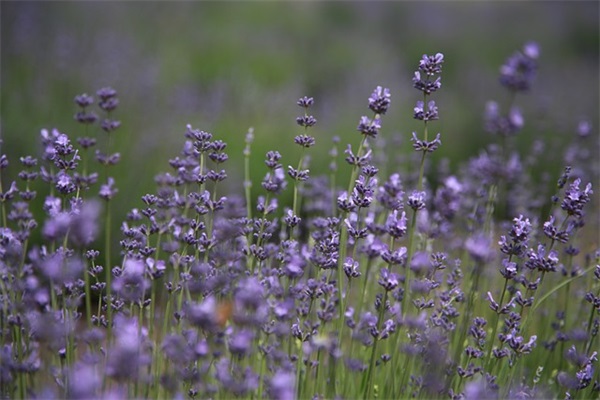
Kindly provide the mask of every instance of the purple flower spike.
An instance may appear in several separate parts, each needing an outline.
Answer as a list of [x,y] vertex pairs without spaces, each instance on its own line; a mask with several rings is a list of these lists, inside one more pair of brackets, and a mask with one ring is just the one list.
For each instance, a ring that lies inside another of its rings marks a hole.
[[292,400],[296,398],[295,387],[295,375],[291,372],[279,370],[273,376],[270,381],[269,389],[269,393],[274,400]]
[[563,201],[561,204],[561,208],[566,211],[570,215],[576,216],[578,217],[582,217],[583,213],[582,211],[585,204],[589,202],[593,193],[591,183],[587,184],[584,190],[580,190],[581,179],[576,179],[570,186],[568,190],[566,190],[565,196]]
[[390,291],[395,289],[399,284],[399,278],[398,274],[394,273],[390,273],[387,268],[382,268],[380,272],[380,278],[378,282],[386,291]]
[[421,60],[419,62],[419,70],[425,73],[430,76],[436,74],[440,74],[442,70],[442,65],[444,61],[444,56],[441,52],[431,56],[423,55]]
[[525,45],[522,52],[520,51],[516,52],[507,59],[505,63],[500,69],[500,84],[515,92],[524,91],[529,90],[533,82],[537,68],[537,61],[540,51],[539,47],[536,43],[530,42]]
[[314,99],[311,97],[304,96],[297,101],[297,105],[304,108],[308,108],[314,104]]
[[391,94],[388,88],[384,88],[378,85],[369,98],[369,108],[375,113],[381,115],[385,114],[388,109],[391,102]]

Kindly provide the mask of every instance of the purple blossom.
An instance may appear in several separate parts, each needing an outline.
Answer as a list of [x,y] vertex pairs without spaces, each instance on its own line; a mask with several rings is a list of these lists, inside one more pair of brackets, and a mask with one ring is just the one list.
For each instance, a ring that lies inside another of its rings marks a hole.
[[135,319],[128,319],[118,314],[115,323],[115,342],[109,353],[105,371],[106,375],[114,378],[120,381],[127,380],[137,380],[143,372],[145,367],[150,363],[151,358],[147,348],[145,347],[144,342],[148,334],[146,328],[140,328]]
[[314,99],[311,97],[304,96],[297,101],[297,105],[304,108],[308,108],[312,106],[314,103]]
[[83,268],[83,262],[78,258],[72,255],[62,247],[54,253],[49,253],[46,248],[39,249],[35,248],[29,253],[29,257],[32,261],[35,267],[45,276],[53,282],[59,285],[70,282],[74,282],[82,276]]
[[441,53],[437,53],[434,55],[423,55],[421,60],[419,62],[419,70],[425,73],[430,76],[436,74],[440,74],[442,70],[442,65],[444,61],[444,55]]
[[[591,351],[600,323],[594,316],[600,305],[593,283],[600,277],[599,254],[589,230],[595,228],[596,209],[588,219],[583,208],[594,201],[591,184],[581,185],[596,175],[579,149],[591,143],[591,128],[584,124],[563,159],[575,161],[557,181],[559,194],[544,203],[548,171],[532,175],[545,149],[540,139],[524,158],[509,143],[490,145],[453,174],[449,161],[441,160],[436,171],[425,169],[427,190],[404,194],[403,179],[413,182],[417,171],[404,156],[389,151],[406,143],[378,136],[382,117],[391,107],[389,89],[378,86],[369,97],[370,117],[362,117],[357,128],[363,135],[358,155],[349,144],[344,154],[352,179],[339,181],[337,167],[319,176],[304,164],[284,169],[280,152],[270,151],[265,156],[266,174],[258,194],[250,192],[253,183],[244,177],[248,197],[218,194],[240,188],[219,184],[231,171],[214,167],[228,160],[225,142],[188,124],[181,153],[165,163],[170,172],[156,175],[156,192],[144,195],[115,227],[107,221],[106,244],[96,243],[102,200],[111,200],[117,192],[114,179],[107,176],[96,194],[88,189],[98,181],[98,173],[88,170],[89,156],[108,166],[119,162],[119,153],[90,152],[97,139],[73,139],[56,129],[41,131],[43,157],[20,156],[21,172],[9,171],[8,157],[0,154],[0,170],[9,179],[0,190],[2,225],[0,229],[0,324],[6,337],[0,353],[0,379],[6,396],[90,398],[159,395],[169,397],[212,398],[265,396],[275,398],[357,396],[350,381],[366,370],[383,395],[413,397],[448,395],[453,398],[552,396],[554,388],[539,390],[539,383],[555,378],[571,397],[597,391],[597,353]],[[437,105],[427,97],[440,88],[444,56],[440,53],[421,58],[412,83],[423,93],[413,108],[414,117],[427,123],[439,119]],[[103,88],[96,95],[102,119],[93,113],[94,99],[86,94],[75,97],[77,121],[112,132],[121,124],[111,117],[119,103],[115,89]],[[536,44],[528,44],[502,67],[502,82],[514,93],[528,89],[540,53]],[[526,113],[512,104],[505,110],[490,102],[485,123],[490,130],[508,137],[524,128]],[[538,352],[533,351],[545,328],[543,346],[550,352],[568,348],[563,357],[546,357],[547,368],[534,371],[522,366],[535,365]],[[296,102],[304,111],[295,121],[306,130],[317,122],[308,112],[315,99],[304,96]],[[412,146],[424,156],[440,147],[440,135],[422,141],[412,134]],[[286,173],[298,184],[294,211],[290,210],[289,196],[279,196],[286,187]],[[558,270],[564,279],[587,275],[589,279],[569,279],[559,286],[543,280],[544,273]],[[36,220],[35,190],[49,189],[52,195],[41,194],[43,221]],[[382,385],[383,369],[402,372],[395,385]],[[303,133],[294,139],[301,147],[313,147],[316,139]],[[249,161],[253,131],[248,129],[243,156]],[[418,361],[412,370],[403,371],[401,363],[411,357]],[[415,230],[410,232],[406,208],[414,210]],[[525,372],[520,384],[509,368]],[[330,152],[330,162],[336,164],[337,150]],[[104,247],[119,243],[120,253]],[[492,279],[496,267],[504,279]],[[496,378],[491,371],[510,371]],[[476,304],[476,299],[486,301],[490,308]],[[496,247],[490,239],[499,231]],[[582,307],[573,314],[573,301]],[[44,390],[47,380],[57,383]]]
[[359,269],[359,265],[358,261],[355,260],[350,257],[347,257],[345,263],[344,261],[343,268],[344,272],[349,279],[352,278],[356,278],[362,275]]
[[118,189],[114,186],[115,182],[114,178],[110,177],[109,177],[106,184],[101,185],[100,191],[99,192],[99,196],[105,200],[108,201],[110,200],[115,196],[118,191]]
[[380,277],[378,281],[379,285],[383,287],[386,291],[390,291],[395,289],[399,284],[399,278],[398,274],[392,273],[386,268],[382,268],[380,272]]
[[551,216],[550,219],[543,224],[543,231],[546,236],[552,240],[563,243],[569,242],[568,241],[571,233],[575,225],[570,224],[569,223],[566,230],[559,231],[555,224],[555,220],[554,216]]
[[94,103],[94,98],[88,94],[84,93],[85,94],[78,95],[74,98],[74,102],[79,106],[83,108],[84,108]]
[[281,370],[278,370],[273,376],[270,380],[269,387],[269,393],[274,400],[292,400],[296,398],[295,387],[295,376],[293,373]]
[[127,302],[138,302],[147,297],[145,295],[150,286],[149,282],[145,276],[145,265],[141,260],[127,259],[124,264],[124,268],[120,276],[115,279],[112,283],[114,292],[123,300]]
[[407,230],[407,221],[406,214],[403,210],[399,218],[398,215],[398,210],[393,210],[389,215],[386,221],[385,228],[388,234],[392,237],[396,239],[401,238],[406,234]]
[[360,156],[355,155],[352,151],[351,145],[349,143],[345,151],[344,151],[347,156],[345,159],[346,162],[351,165],[361,167],[365,165],[370,162],[372,151],[370,148],[364,155]]
[[519,132],[524,125],[524,118],[519,108],[514,106],[510,109],[508,115],[501,114],[498,104],[494,101],[490,101],[486,104],[485,113],[485,128],[487,132],[503,136],[512,136]]
[[536,43],[530,42],[525,45],[522,51],[516,52],[509,57],[500,69],[500,83],[509,89],[516,92],[529,90],[534,79],[537,68],[537,61],[540,52],[539,47]]
[[409,206],[410,207],[414,210],[417,211],[422,209],[425,208],[425,204],[426,194],[424,191],[413,191],[409,196],[407,202]]
[[353,201],[353,199],[349,197],[347,192],[343,192],[338,196],[337,201],[337,205],[340,210],[347,212],[351,212],[355,210],[356,209],[356,205]]
[[404,264],[407,254],[407,247],[401,247],[391,252],[386,246],[381,253],[381,258],[387,263],[391,265],[399,265]]
[[442,78],[438,77],[433,81],[427,78],[422,79],[420,71],[415,71],[412,81],[413,81],[413,86],[417,89],[428,95],[440,89],[441,87],[441,79]]
[[43,229],[44,236],[50,240],[60,240],[66,236],[70,242],[77,247],[86,246],[92,243],[95,239],[98,232],[98,220],[100,209],[100,204],[95,201],[86,202],[80,207],[76,207],[70,212],[60,211],[60,199],[49,197],[46,201],[50,217],[46,222]]
[[388,88],[384,88],[378,85],[369,98],[369,108],[376,114],[381,115],[385,114],[389,107],[391,100],[391,94]]
[[522,214],[518,217],[513,219],[513,224],[509,232],[510,242],[505,236],[501,236],[501,240],[497,243],[500,245],[500,249],[504,254],[522,256],[526,250],[532,228],[532,226],[528,218],[524,218]]
[[165,337],[162,343],[161,348],[166,357],[173,362],[184,364],[193,361],[197,353],[195,353],[194,349],[182,335],[172,334]]
[[593,193],[591,183],[587,184],[584,190],[580,190],[581,179],[576,179],[569,187],[566,191],[564,198],[561,204],[561,208],[566,211],[570,215],[578,217],[583,217],[583,208],[590,200]]
[[528,259],[525,264],[526,267],[530,269],[535,269],[541,272],[551,272],[556,271],[558,263],[558,254],[555,250],[551,250],[547,255],[545,246],[540,244],[537,249],[538,250],[530,249],[527,254],[528,255]]
[[5,192],[0,192],[0,203],[2,203],[13,198],[14,196],[18,191],[18,189],[15,181],[13,181],[10,186],[9,190]]
[[430,259],[430,257],[428,253],[421,251],[417,251],[412,257],[410,261],[410,269],[417,274],[420,275],[424,274],[428,272],[432,269],[432,265]]
[[229,350],[233,355],[238,357],[242,357],[246,355],[251,351],[251,347],[254,337],[253,332],[248,330],[242,330],[230,336],[229,345]]
[[262,182],[262,187],[269,192],[277,194],[284,190],[287,186],[287,183],[285,179],[285,174],[282,168],[276,168],[271,172],[267,173],[265,177]]
[[411,141],[413,141],[413,148],[415,151],[428,152],[430,153],[436,150],[441,145],[440,134],[438,133],[433,141],[426,141],[418,139],[415,132],[413,132]]
[[102,386],[102,379],[95,366],[82,363],[77,363],[70,372],[68,381],[69,385],[67,389],[68,397],[74,399],[82,399],[97,398],[99,395],[99,391]]
[[[304,116],[300,116],[296,118],[296,123],[301,126],[306,128],[314,126],[318,121],[311,115],[306,115]],[[300,145],[303,147],[310,147],[315,144],[315,139],[307,135],[303,135],[295,137],[295,143]]]
[[477,262],[482,264],[488,262],[492,260],[494,256],[494,252],[491,246],[491,240],[487,236],[483,235],[476,235],[468,238],[465,243],[465,248],[471,257]]
[[58,191],[62,194],[69,194],[75,192],[76,188],[75,182],[73,178],[69,174],[62,170],[58,172],[55,178],[56,182],[55,186]]
[[193,325],[205,330],[211,331],[216,330],[218,326],[217,303],[216,299],[212,296],[207,296],[202,303],[188,303],[184,309],[184,313],[187,318]]
[[427,109],[424,105],[424,102],[419,100],[414,108],[414,119],[425,121],[435,120],[439,119],[438,110],[437,105],[436,107],[435,101],[432,100],[427,103]]
[[369,137],[373,137],[373,138],[377,137],[381,128],[381,122],[379,118],[371,119],[365,116],[362,116],[356,129],[362,134]]

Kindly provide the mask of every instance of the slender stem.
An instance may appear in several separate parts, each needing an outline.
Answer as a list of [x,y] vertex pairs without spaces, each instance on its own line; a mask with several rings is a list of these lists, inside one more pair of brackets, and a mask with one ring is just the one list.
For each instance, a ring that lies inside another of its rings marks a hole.
[[257,393],[257,399],[262,399],[263,395],[264,377],[264,372],[266,365],[266,354],[262,354],[261,356],[259,374],[259,385]]
[[408,240],[407,258],[406,259],[405,271],[404,292],[402,302],[402,308],[401,312],[405,315],[407,315],[407,309],[409,304],[410,278],[410,264],[412,257],[414,253],[414,238],[416,234],[416,222],[418,210],[414,210],[411,222],[410,230]]
[[[342,344],[342,334],[343,330],[345,306],[344,303],[343,278],[343,264],[344,264],[347,252],[348,230],[347,226],[343,223],[343,219],[348,215],[345,211],[342,216],[341,229],[339,244],[339,252],[337,270],[337,281],[339,297],[339,320],[338,343]],[[358,167],[356,164],[352,170],[347,192],[349,197],[351,193],[358,173]],[[360,158],[366,141],[366,136],[363,136],[358,149],[356,156]]]
[[384,314],[387,301],[388,292],[386,290],[384,293],[382,304],[381,302],[378,318],[377,329],[377,335],[374,339],[371,355],[369,368],[367,373],[366,384],[364,389],[364,393],[363,398],[367,399],[372,398],[372,383],[373,371],[375,367],[375,362],[377,351],[377,345],[379,341],[379,334],[382,327]]
[[[1,202],[2,220],[2,225],[3,227],[7,227],[6,208],[5,201],[3,201]],[[3,193],[2,179],[0,173],[0,193]]]
[[111,215],[110,202],[107,201],[106,205],[105,228],[105,263],[106,289],[107,297],[106,301],[107,311],[107,316],[108,332],[109,338],[111,337],[112,313],[112,278],[111,255]]
[[91,304],[91,297],[90,280],[89,271],[87,267],[84,271],[84,285],[85,295],[86,317],[88,325],[88,329],[92,327],[92,322],[91,315],[92,317]]
[[[499,326],[500,319],[500,315],[497,311],[494,316],[495,320],[493,325],[492,332],[490,338],[489,346],[488,351],[486,357],[486,362],[485,364],[489,370],[491,364],[492,358],[491,359],[494,343],[496,338],[496,334]],[[508,279],[505,279],[505,281],[500,300],[499,305],[499,309],[501,309],[503,304],[504,298],[507,291],[508,283]],[[512,256],[512,254],[509,258],[509,263]]]
[[419,172],[419,176],[417,184],[417,190],[422,192],[423,184],[424,169],[426,153],[424,150],[422,153],[420,164]]
[[[299,182],[296,178],[294,181],[293,203],[293,215],[298,215],[299,200],[298,198]],[[300,171],[302,167],[303,163],[305,149],[303,146],[302,150],[302,154],[299,160],[297,171]]]
[[250,173],[250,163],[251,145],[253,137],[253,128],[250,128],[246,136],[246,146],[244,152],[244,188],[245,192],[246,206],[247,218],[250,219],[252,218],[252,210],[251,193],[252,183]]

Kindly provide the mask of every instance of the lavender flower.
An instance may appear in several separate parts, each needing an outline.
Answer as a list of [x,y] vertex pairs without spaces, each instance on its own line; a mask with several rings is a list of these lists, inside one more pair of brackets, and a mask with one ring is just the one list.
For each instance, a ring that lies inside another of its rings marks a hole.
[[569,187],[569,189],[565,191],[565,196],[561,204],[561,208],[567,212],[569,216],[570,215],[578,217],[583,217],[582,211],[585,204],[589,202],[591,194],[593,194],[591,182],[587,184],[584,190],[580,190],[581,179],[576,179]]
[[[444,62],[444,56],[442,53],[438,53],[432,57],[425,54],[423,56],[419,62],[419,71],[415,71],[413,79],[413,86],[427,95],[431,94],[442,87],[441,78],[438,76],[434,81],[430,80],[433,76],[441,74],[442,70],[442,65]],[[425,73],[425,77],[421,78],[421,73]]]
[[388,109],[391,102],[391,94],[388,88],[384,88],[378,85],[369,98],[369,108],[376,114],[380,115],[384,115]]
[[66,212],[57,211],[61,200],[51,197],[47,199],[48,204],[54,203],[54,205],[49,205],[49,213],[52,217],[47,220],[44,226],[43,231],[44,236],[50,240],[58,241],[67,236],[70,243],[77,247],[87,246],[92,243],[96,237],[98,230],[97,221],[100,211],[100,207],[99,203],[93,201],[84,203],[80,208],[76,207],[70,212]]
[[296,398],[294,390],[295,384],[295,376],[290,372],[279,370],[273,376],[270,380],[269,391],[272,398],[276,400],[292,400]]
[[519,132],[524,127],[524,120],[521,112],[518,107],[514,106],[510,109],[508,115],[502,115],[497,103],[493,101],[489,101],[486,105],[485,114],[485,128],[487,132],[503,136],[512,136]]
[[528,256],[529,258],[524,265],[530,269],[536,269],[541,272],[551,272],[556,271],[558,262],[558,253],[554,250],[552,250],[546,254],[546,248],[542,245],[538,245],[537,251],[531,248],[528,252]]
[[391,291],[395,289],[399,284],[399,277],[397,274],[389,272],[388,268],[382,268],[380,272],[380,278],[378,282],[386,291]]
[[344,272],[349,279],[352,278],[356,278],[362,275],[359,269],[359,263],[351,258],[352,257],[347,257],[345,263],[344,261],[343,269],[344,267]]
[[371,119],[365,116],[362,116],[357,127],[357,129],[362,135],[375,138],[377,137],[381,128],[381,122],[379,118]]
[[409,197],[408,198],[408,205],[414,210],[420,210],[424,208],[425,207],[425,203],[426,193],[422,191],[413,191]]
[[415,132],[412,133],[413,149],[416,151],[426,152],[430,153],[436,150],[441,145],[440,134],[438,133],[433,141],[427,141],[418,139]]
[[143,342],[147,336],[147,332],[145,328],[140,329],[135,320],[129,320],[124,317],[118,316],[115,323],[116,335],[116,340],[114,345],[109,354],[105,370],[107,375],[120,381],[125,380],[135,380],[139,379],[144,370],[144,367],[150,363],[150,356]]
[[403,210],[399,218],[398,215],[398,210],[395,210],[391,213],[390,213],[386,221],[385,228],[388,234],[395,239],[403,237],[407,231],[407,221],[406,214]]
[[427,107],[425,107],[423,101],[417,101],[414,110],[414,119],[425,121],[435,120],[439,119],[438,110],[437,105],[436,107],[435,101],[432,100],[427,103]]
[[537,68],[537,61],[540,51],[539,47],[534,41],[526,44],[521,51],[516,52],[509,57],[500,69],[500,83],[515,92],[529,90],[535,75]]
[[473,259],[479,263],[483,264],[493,259],[494,255],[493,249],[491,247],[491,240],[487,237],[483,235],[476,235],[468,238],[465,243],[465,248]]
[[129,259],[125,261],[123,270],[120,275],[112,282],[114,294],[115,293],[126,302],[141,302],[145,297],[145,293],[149,288],[149,283],[145,276],[145,264],[140,260]]
[[100,189],[99,196],[105,200],[110,200],[115,196],[118,191],[118,189],[114,186],[115,182],[114,178],[110,177],[109,177],[106,184],[102,185]]
[[272,173],[268,172],[262,182],[263,188],[269,192],[274,192],[272,193],[278,194],[286,188],[287,184],[285,179],[285,175],[282,168],[276,168]]
[[[105,173],[97,191],[89,190],[99,179],[87,161],[95,156],[104,168],[118,163],[121,153],[103,153],[104,140],[87,137],[73,138],[57,129],[41,131],[41,155],[17,157],[22,171],[10,171],[12,150],[1,156],[0,214],[0,395],[4,397],[177,397],[204,398],[247,397],[296,398],[375,397],[390,398],[449,395],[452,399],[557,396],[594,396],[598,389],[596,344],[600,323],[596,317],[600,302],[595,283],[600,274],[598,247],[593,234],[596,222],[592,184],[582,185],[594,176],[581,149],[592,139],[590,124],[582,123],[563,159],[573,161],[557,182],[558,193],[545,200],[547,178],[533,173],[547,148],[539,138],[525,159],[506,145],[491,145],[460,167],[442,159],[436,171],[427,171],[425,157],[441,146],[440,135],[429,135],[431,124],[439,118],[438,105],[427,97],[440,88],[444,55],[423,55],[412,81],[423,97],[413,105],[413,116],[424,125],[422,139],[412,134],[412,147],[420,152],[418,172],[401,158],[387,158],[388,149],[402,142],[379,137],[382,116],[391,111],[391,91],[379,85],[368,98],[371,115],[361,117],[357,127],[361,137],[357,153],[348,145],[343,157],[351,167],[347,190],[339,188],[337,141],[329,156],[330,167],[321,177],[303,154],[296,166],[284,168],[279,151],[266,152],[262,192],[253,197],[249,168],[253,130],[249,128],[242,155],[247,164],[243,197],[221,191],[235,191],[238,186],[219,184],[231,174],[226,142],[188,124],[181,153],[165,162],[168,171],[155,176],[156,190],[141,196],[114,230],[116,180]],[[98,127],[111,135],[121,124],[112,118],[119,104],[116,91],[109,87],[75,97],[76,119],[85,132],[99,120],[93,109],[101,109]],[[513,94],[529,89],[537,66],[539,47],[531,43],[502,66],[501,81]],[[524,128],[525,112],[512,103],[504,115],[496,103],[487,104],[486,128],[508,137]],[[318,122],[309,112],[315,99],[305,96],[295,102],[304,112],[295,119],[303,131],[293,141],[303,149],[319,145],[307,131]],[[105,244],[97,245],[100,199],[105,200]],[[285,197],[286,173],[294,180],[293,193]],[[572,312],[576,299],[584,300],[578,314]],[[543,352],[561,352],[565,357],[546,357]],[[496,267],[504,279],[491,279]],[[417,188],[405,194],[405,182]],[[540,388],[554,378],[558,385]],[[348,384],[361,375],[363,384]]]

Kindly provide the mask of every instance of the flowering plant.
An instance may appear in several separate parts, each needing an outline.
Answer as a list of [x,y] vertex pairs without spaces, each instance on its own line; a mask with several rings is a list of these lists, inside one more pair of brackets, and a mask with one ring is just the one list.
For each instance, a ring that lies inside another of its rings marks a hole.
[[[411,82],[420,94],[414,105],[414,118],[423,122],[422,132],[412,132],[412,148],[418,156],[414,171],[388,170],[385,151],[373,143],[385,141],[385,115],[392,105],[390,89],[378,85],[368,98],[369,115],[359,117],[360,145],[346,148],[344,161],[350,165],[350,175],[340,188],[334,180],[338,160],[336,137],[331,152],[331,174],[321,176],[310,169],[309,149],[319,144],[312,108],[317,100],[305,96],[296,101],[303,113],[295,120],[301,132],[292,140],[303,150],[300,159],[284,168],[281,154],[275,149],[266,153],[264,179],[254,193],[249,176],[254,130],[245,135],[243,192],[224,195],[221,182],[227,179],[227,144],[210,133],[187,125],[182,153],[168,162],[172,170],[156,177],[156,192],[144,194],[120,225],[118,246],[112,235],[112,201],[119,189],[110,168],[121,161],[110,139],[119,130],[117,92],[110,88],[76,96],[76,119],[84,127],[99,126],[105,137],[76,137],[56,130],[41,130],[42,155],[21,157],[20,183],[0,181],[0,390],[3,397],[264,398],[419,398],[597,397],[600,390],[597,349],[600,320],[600,250],[593,234],[599,220],[591,183],[599,175],[585,160],[591,126],[583,122],[568,151],[569,158],[551,194],[529,174],[536,159],[520,153],[511,141],[526,124],[516,100],[532,86],[540,53],[536,43],[528,43],[500,68],[500,82],[511,94],[512,103],[504,110],[494,101],[487,104],[484,127],[499,138],[454,174],[443,171],[433,179],[428,164],[431,153],[441,150],[443,133],[430,134],[442,114],[433,98],[441,88],[444,54],[423,55]],[[280,205],[281,193],[291,186],[293,203]],[[0,168],[5,171],[14,160],[1,154]],[[33,181],[42,181],[47,193],[33,191]],[[94,158],[100,167],[96,173],[91,166]],[[41,210],[33,208],[41,197]]]

